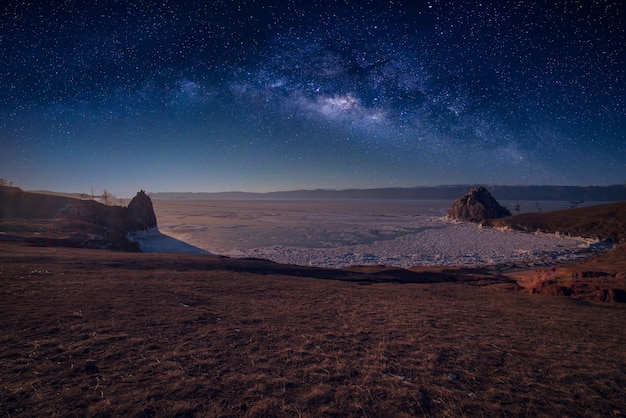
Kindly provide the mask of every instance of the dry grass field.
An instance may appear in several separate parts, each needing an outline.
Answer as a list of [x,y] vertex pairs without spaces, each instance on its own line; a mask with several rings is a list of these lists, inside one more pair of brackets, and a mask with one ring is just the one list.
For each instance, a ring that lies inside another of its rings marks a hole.
[[0,243],[0,414],[4,416],[114,417],[269,416],[317,417],[362,416],[449,416],[626,416],[626,306],[622,304],[596,304],[573,299],[519,292],[504,278],[471,281],[472,271],[459,271],[457,275],[441,270],[377,274],[373,268],[338,271],[286,266],[260,261],[180,254],[147,254],[33,246],[25,243]]

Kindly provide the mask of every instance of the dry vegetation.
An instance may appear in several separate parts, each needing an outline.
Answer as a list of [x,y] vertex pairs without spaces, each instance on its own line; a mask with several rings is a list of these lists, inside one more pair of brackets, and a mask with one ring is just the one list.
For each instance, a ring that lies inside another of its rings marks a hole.
[[601,255],[572,263],[531,270],[508,272],[507,276],[514,280],[527,291],[534,293],[539,293],[551,295],[567,296],[578,299],[590,301],[626,303],[626,244],[622,244],[612,250]]
[[564,234],[616,242],[626,242],[626,202],[619,202],[582,208],[562,210],[543,213],[525,213],[506,218],[490,220],[485,223],[490,226],[503,227],[532,232],[539,231]]
[[538,231],[564,234],[605,240],[620,243],[615,249],[605,254],[574,263],[533,270],[508,273],[508,276],[516,280],[526,291],[551,295],[561,295],[583,300],[593,301],[626,303],[626,201],[616,203],[542,213],[528,213],[486,222],[490,226],[503,227],[532,232]]
[[459,272],[460,282],[447,272],[408,272],[361,269],[342,271],[298,268],[251,260],[240,261],[208,256],[121,253],[97,250],[38,247],[16,242],[0,244],[0,414],[14,417],[49,416],[245,416],[626,416],[626,307],[622,304],[592,304],[578,300],[520,293],[481,280],[471,281],[472,271]]

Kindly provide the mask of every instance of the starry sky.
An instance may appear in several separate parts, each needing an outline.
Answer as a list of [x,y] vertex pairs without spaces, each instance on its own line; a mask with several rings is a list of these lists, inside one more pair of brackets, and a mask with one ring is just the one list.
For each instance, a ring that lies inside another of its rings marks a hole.
[[25,189],[85,192],[106,188],[118,196],[132,196],[135,191],[265,191],[326,188],[406,187],[451,184],[500,184],[606,185],[626,183],[626,90],[625,86],[626,2],[616,0],[509,1],[353,1],[349,0],[215,1],[7,1],[0,8],[0,176]]

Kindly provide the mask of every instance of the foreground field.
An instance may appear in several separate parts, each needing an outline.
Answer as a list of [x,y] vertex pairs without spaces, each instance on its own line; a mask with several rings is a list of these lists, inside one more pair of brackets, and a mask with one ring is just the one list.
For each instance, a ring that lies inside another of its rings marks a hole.
[[18,243],[0,243],[0,414],[10,416],[251,416],[626,416],[626,310],[623,304],[599,305],[563,298],[513,292],[505,279],[500,285],[484,286],[440,271],[410,276],[412,283],[376,283],[378,275],[281,266],[261,261],[178,254],[134,254],[92,250],[33,247]]

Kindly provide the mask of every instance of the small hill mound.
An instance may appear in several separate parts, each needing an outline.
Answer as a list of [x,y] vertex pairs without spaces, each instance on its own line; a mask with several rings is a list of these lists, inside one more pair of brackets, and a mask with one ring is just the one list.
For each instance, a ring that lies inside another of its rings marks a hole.
[[613,203],[579,208],[537,213],[526,213],[513,216],[503,219],[490,220],[482,223],[487,226],[499,227],[531,232],[537,232],[558,233],[587,238],[597,239],[605,241],[622,243],[626,242],[626,202]]
[[473,222],[480,222],[489,219],[511,216],[510,212],[496,201],[486,188],[481,186],[472,188],[469,193],[459,198],[454,202],[447,215],[448,219],[455,219]]

